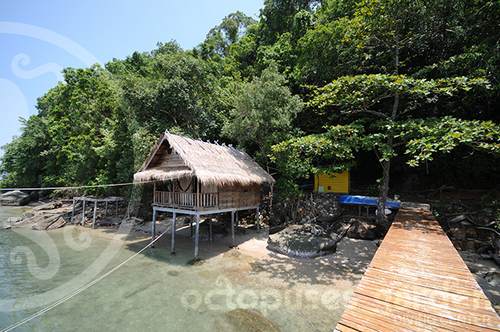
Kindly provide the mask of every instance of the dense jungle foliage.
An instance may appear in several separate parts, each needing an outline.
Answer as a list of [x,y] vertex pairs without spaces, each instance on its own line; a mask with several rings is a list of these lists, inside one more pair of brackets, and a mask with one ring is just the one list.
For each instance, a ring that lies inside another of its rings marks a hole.
[[486,174],[488,185],[498,183],[500,146],[499,104],[500,98],[500,3],[495,0],[266,0],[257,20],[238,12],[228,15],[220,24],[209,31],[204,41],[194,49],[183,50],[173,41],[158,44],[156,49],[145,53],[135,52],[125,59],[115,59],[105,64],[82,69],[64,69],[64,80],[38,99],[38,114],[23,120],[22,134],[5,146],[1,162],[2,186],[47,186],[100,184],[130,181],[159,135],[165,130],[197,138],[234,143],[251,154],[278,179],[278,193],[289,195],[298,192],[300,182],[319,171],[338,171],[351,167],[364,167],[376,174],[381,196],[388,194],[390,174],[404,175],[417,173],[433,164],[435,184],[472,179],[467,185],[474,185],[476,177]]

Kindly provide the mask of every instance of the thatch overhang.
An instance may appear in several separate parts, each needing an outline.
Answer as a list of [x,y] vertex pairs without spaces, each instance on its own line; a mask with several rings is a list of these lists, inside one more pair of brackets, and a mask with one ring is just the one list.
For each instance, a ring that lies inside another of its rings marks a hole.
[[231,146],[215,144],[168,133],[164,133],[138,172],[134,176],[134,182],[161,181],[191,177],[195,176],[202,184],[213,185],[248,185],[257,184],[261,185],[265,183],[271,184],[276,181],[246,153]]

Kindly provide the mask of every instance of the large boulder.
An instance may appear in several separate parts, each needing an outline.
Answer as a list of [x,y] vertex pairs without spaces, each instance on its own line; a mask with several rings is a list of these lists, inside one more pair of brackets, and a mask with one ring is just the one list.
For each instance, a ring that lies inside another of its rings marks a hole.
[[303,225],[291,225],[283,230],[269,236],[268,241],[268,249],[283,254],[293,257],[311,258],[335,252],[337,241],[327,236],[317,236],[312,234],[310,228]]
[[0,197],[0,205],[20,206],[28,204],[30,201],[30,195],[21,191],[17,190],[13,190],[15,191],[11,191],[1,194]]

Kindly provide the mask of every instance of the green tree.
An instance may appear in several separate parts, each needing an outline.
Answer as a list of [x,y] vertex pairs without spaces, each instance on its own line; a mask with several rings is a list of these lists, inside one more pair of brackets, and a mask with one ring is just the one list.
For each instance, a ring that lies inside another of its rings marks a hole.
[[252,153],[256,153],[261,162],[266,162],[271,146],[291,136],[293,132],[293,121],[296,115],[302,108],[302,100],[297,96],[293,96],[287,86],[285,77],[278,73],[276,66],[271,66],[262,72],[262,76],[254,78],[251,82],[243,83],[236,89],[232,102],[233,107],[230,112],[229,118],[224,127],[224,134]]

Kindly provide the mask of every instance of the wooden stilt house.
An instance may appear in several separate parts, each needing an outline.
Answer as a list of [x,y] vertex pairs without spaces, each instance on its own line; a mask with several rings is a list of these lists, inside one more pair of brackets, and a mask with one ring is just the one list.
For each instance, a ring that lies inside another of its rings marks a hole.
[[154,238],[157,213],[162,212],[172,213],[172,252],[175,252],[175,228],[176,216],[180,214],[195,216],[195,258],[198,257],[199,230],[200,216],[224,213],[231,213],[231,223],[232,239],[234,245],[234,233],[235,213],[240,210],[255,210],[258,214],[262,196],[262,186],[274,184],[274,179],[247,154],[230,146],[217,144],[196,140],[166,132],[160,139],[149,156],[140,169],[134,176],[134,182],[154,182],[153,201],[153,240]]

